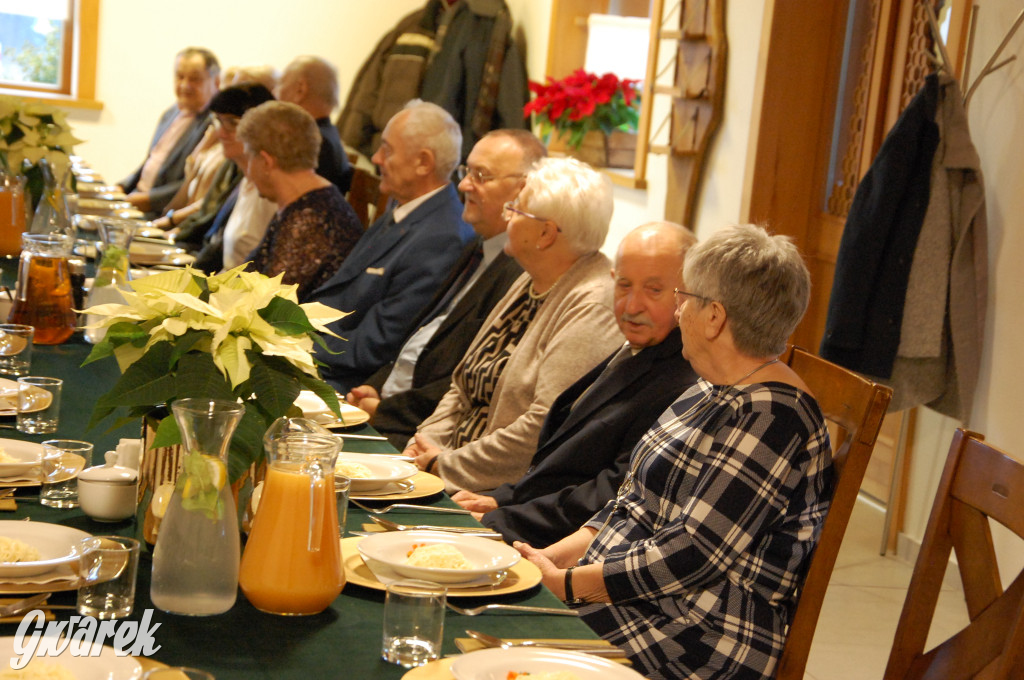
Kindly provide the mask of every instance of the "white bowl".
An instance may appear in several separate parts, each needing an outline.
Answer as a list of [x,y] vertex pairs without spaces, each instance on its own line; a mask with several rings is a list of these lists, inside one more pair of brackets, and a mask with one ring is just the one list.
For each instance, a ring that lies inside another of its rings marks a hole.
[[[520,553],[510,546],[494,540],[473,536],[436,531],[419,531],[412,530],[380,533],[363,538],[356,546],[364,560],[382,563],[400,575],[410,578],[421,579],[438,583],[461,583],[511,568],[521,559]],[[412,566],[405,563],[414,545],[427,545],[448,544],[458,549],[473,567],[472,569],[452,569]]]
[[16,461],[0,463],[0,478],[9,478],[24,475],[29,472],[32,468],[40,466],[43,447],[39,444],[17,440],[0,439],[0,443],[5,453]]
[[40,560],[21,562],[0,562],[0,578],[30,576],[45,573],[59,566],[76,560],[80,557],[79,544],[82,539],[90,537],[89,533],[69,527],[42,522],[4,520],[0,522],[0,536],[20,540],[36,548],[40,554]]
[[369,469],[372,476],[368,478],[351,478],[350,492],[362,492],[375,490],[385,486],[390,483],[405,480],[417,474],[417,468],[410,463],[393,459],[384,455],[349,453],[339,453],[336,464],[336,474],[342,474],[338,467],[344,463],[360,463]]

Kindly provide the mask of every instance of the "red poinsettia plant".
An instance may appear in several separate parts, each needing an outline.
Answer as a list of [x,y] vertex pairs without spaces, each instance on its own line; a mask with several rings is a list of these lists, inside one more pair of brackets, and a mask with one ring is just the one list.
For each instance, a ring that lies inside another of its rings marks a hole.
[[557,81],[547,77],[545,85],[531,80],[529,87],[536,97],[524,106],[524,116],[536,115],[544,142],[548,141],[553,131],[560,137],[568,135],[567,146],[576,149],[582,144],[584,136],[592,130],[600,130],[608,134],[615,130],[636,131],[639,118],[639,79],[620,79],[612,72],[600,76],[578,69],[565,78]]

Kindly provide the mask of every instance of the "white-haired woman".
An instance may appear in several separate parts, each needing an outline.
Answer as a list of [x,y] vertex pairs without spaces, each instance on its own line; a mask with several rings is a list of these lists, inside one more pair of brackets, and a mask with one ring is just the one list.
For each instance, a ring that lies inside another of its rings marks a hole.
[[518,542],[515,547],[542,569],[545,585],[575,606],[594,631],[626,650],[638,671],[651,678],[771,679],[784,642],[797,591],[820,532],[831,497],[832,471],[828,432],[818,405],[801,378],[777,359],[807,307],[810,277],[794,245],[786,239],[750,225],[723,229],[687,252],[682,286],[676,292],[684,355],[702,379],[663,414],[633,450],[630,470],[615,499],[576,533],[540,551]]
[[529,172],[518,198],[506,206],[508,240],[505,249],[525,271],[484,323],[454,373],[451,387],[432,415],[422,423],[405,453],[416,456],[418,466],[442,476],[448,490],[484,491],[518,479],[526,472],[535,449],[540,429],[552,402],[558,394],[625,342],[614,320],[609,260],[599,252],[607,234],[612,211],[612,198],[608,180],[585,164],[572,159],[543,159]]

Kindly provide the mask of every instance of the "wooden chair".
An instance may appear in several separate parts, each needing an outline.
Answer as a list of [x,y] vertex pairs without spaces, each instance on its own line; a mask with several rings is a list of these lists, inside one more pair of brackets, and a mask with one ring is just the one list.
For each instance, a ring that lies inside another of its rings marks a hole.
[[382,214],[386,206],[390,195],[380,192],[380,177],[360,167],[354,167],[352,180],[347,199],[366,229],[376,217]]
[[784,360],[808,385],[830,425],[836,479],[832,502],[806,576],[800,590],[799,599],[790,626],[785,647],[776,670],[776,680],[803,680],[805,669],[821,606],[833,569],[875,442],[892,395],[892,390],[794,346]]
[[[982,436],[959,428],[955,433],[905,601],[884,678],[888,680],[966,680],[1007,680],[1024,678],[1024,572],[1019,573],[1007,589],[1002,588],[988,519],[997,520],[1020,538],[1024,538],[1024,465],[984,442]],[[955,549],[970,621],[967,627],[924,654],[924,648],[951,551]]]

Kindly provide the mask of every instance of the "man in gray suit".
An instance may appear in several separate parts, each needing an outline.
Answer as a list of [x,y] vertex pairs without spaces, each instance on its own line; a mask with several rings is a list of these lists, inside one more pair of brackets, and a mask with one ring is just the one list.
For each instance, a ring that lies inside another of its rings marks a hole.
[[388,363],[361,385],[350,390],[346,400],[373,415],[372,423],[397,449],[402,450],[421,422],[432,413],[450,385],[452,373],[485,319],[523,269],[502,250],[507,240],[504,204],[514,199],[522,187],[523,178],[535,162],[546,155],[546,148],[529,131],[501,129],[487,133],[474,147],[465,165],[459,167],[459,188],[466,198],[462,215],[479,237],[468,244],[448,279],[414,325],[417,330],[406,340],[395,361]]
[[183,182],[186,158],[202,139],[211,119],[207,107],[211,99],[218,92],[220,67],[216,56],[206,48],[188,47],[177,54],[175,59],[174,80],[176,103],[162,114],[150,146],[148,156],[141,166],[118,184],[127,195],[127,200],[140,210],[154,217],[163,213],[164,209],[177,192]]

